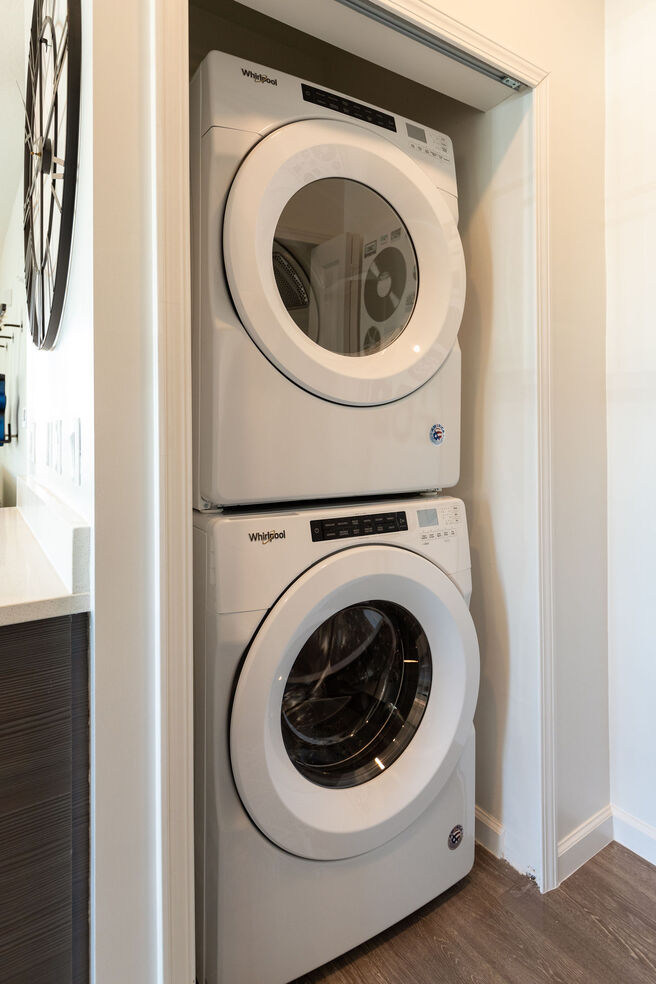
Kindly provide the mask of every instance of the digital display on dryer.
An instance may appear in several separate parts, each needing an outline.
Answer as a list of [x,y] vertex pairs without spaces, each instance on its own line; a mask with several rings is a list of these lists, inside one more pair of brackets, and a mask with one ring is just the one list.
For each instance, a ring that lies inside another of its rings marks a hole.
[[427,140],[425,130],[410,123],[406,123],[406,127],[408,136],[423,143],[427,143]]

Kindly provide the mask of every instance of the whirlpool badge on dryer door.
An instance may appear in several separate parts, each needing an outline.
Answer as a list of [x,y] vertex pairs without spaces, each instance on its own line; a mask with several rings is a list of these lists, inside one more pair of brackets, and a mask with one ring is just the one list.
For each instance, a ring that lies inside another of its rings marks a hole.
[[198,507],[399,492],[452,486],[458,481],[460,430],[460,352],[457,339],[465,298],[465,267],[457,223],[457,193],[452,144],[448,137],[390,112],[232,56],[212,51],[201,65],[191,85],[194,449],[194,503]]

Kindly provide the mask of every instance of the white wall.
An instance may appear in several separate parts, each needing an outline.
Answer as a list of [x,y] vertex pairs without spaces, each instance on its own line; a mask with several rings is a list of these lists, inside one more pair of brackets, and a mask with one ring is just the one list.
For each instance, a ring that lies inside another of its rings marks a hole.
[[656,4],[651,0],[607,0],[607,115],[606,119],[608,303],[607,342],[608,420],[609,621],[612,797],[616,810],[615,837],[656,864],[656,639],[654,628],[656,529],[656,313],[653,288],[656,266],[656,187],[654,164],[656,156],[656,77],[653,60],[653,41],[656,36]]
[[28,441],[23,419],[26,402],[26,350],[29,333],[24,295],[23,230],[22,212],[24,111],[20,96],[25,90],[26,66],[24,43],[30,15],[29,0],[9,0],[3,7],[2,25],[3,33],[3,56],[0,68],[0,117],[2,121],[2,144],[0,148],[0,299],[6,301],[5,292],[10,290],[12,299],[7,311],[6,321],[25,324],[23,332],[11,328],[1,333],[14,335],[14,341],[0,343],[8,347],[0,350],[0,371],[6,374],[7,403],[6,424],[11,423],[12,433],[18,435],[18,440],[0,449],[0,505],[13,506],[16,500],[16,476],[26,471]]
[[[27,389],[26,402],[29,427],[34,436],[34,457],[29,452],[27,472],[89,521],[93,515],[93,376],[94,366],[93,343],[93,135],[92,124],[91,51],[87,28],[87,17],[83,19],[83,75],[81,95],[79,157],[75,223],[67,292],[57,344],[52,351],[39,351],[29,340],[27,347]],[[48,463],[47,452],[48,423],[55,425],[61,421],[62,442],[61,471],[59,460]],[[74,470],[69,449],[70,435],[78,420],[80,428],[80,470]]]
[[539,595],[538,590],[537,365],[532,93],[508,100],[485,114],[469,113],[449,128],[456,150],[460,203],[460,221],[468,272],[467,301],[460,334],[463,362],[461,481],[456,490],[466,503],[469,522],[473,581],[472,610],[481,649],[481,684],[476,720],[477,742],[476,805],[503,827],[503,854],[519,870],[540,874],[541,852]]
[[[16,175],[16,192],[0,254],[0,301],[11,291],[12,300],[7,310],[6,321],[10,323],[23,324],[23,329],[9,328],[2,329],[1,335],[14,335],[13,341],[0,341],[0,368],[6,377],[7,406],[5,418],[5,431],[11,423],[12,434],[18,434],[18,440],[5,445],[0,450],[0,505],[10,506],[15,504],[16,490],[16,476],[25,472],[27,463],[27,432],[22,423],[26,397],[26,351],[29,332],[24,294],[23,234],[22,219],[22,179],[19,184]],[[22,141],[22,128],[15,137]]]
[[[12,305],[6,320],[19,322],[22,318],[26,327],[5,352],[0,349],[0,371],[6,371],[12,430],[18,428],[19,442],[0,450],[1,501],[7,506],[15,503],[15,476],[29,474],[88,520],[92,514],[93,432],[93,402],[92,181],[91,87],[83,84],[82,89],[76,218],[67,292],[58,342],[54,350],[40,353],[31,342],[25,298],[22,211],[23,184],[21,159],[15,166],[17,191],[0,258],[0,290],[12,288]],[[61,459],[48,458],[47,447],[48,424],[56,426],[59,421],[63,443]],[[24,9],[15,11],[21,17],[20,36],[27,39],[32,13],[32,0],[25,0]],[[79,423],[80,467],[76,466],[69,451],[70,437]],[[19,128],[12,138],[22,144],[23,124],[21,115]],[[19,89],[13,85],[13,96],[20,103]],[[20,89],[24,90],[25,73],[21,73]]]

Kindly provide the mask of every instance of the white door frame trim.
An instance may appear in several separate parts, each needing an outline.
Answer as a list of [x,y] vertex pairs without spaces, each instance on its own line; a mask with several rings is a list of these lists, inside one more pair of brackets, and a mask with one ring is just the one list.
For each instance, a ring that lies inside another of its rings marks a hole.
[[156,300],[158,315],[158,407],[160,547],[160,693],[160,857],[161,869],[160,984],[192,984],[195,980],[194,934],[193,771],[193,668],[191,426],[191,302],[189,156],[188,146],[189,106],[188,4],[179,0],[153,0],[154,125],[153,146],[156,162],[153,168],[156,224]]
[[[191,431],[190,370],[189,167],[186,141],[180,135],[188,132],[188,9],[186,0],[155,0],[154,21],[157,167],[152,171],[156,176],[159,336],[158,366],[159,408],[161,599],[161,747],[162,981],[172,984],[194,980],[193,819],[192,795],[193,773],[191,545]],[[518,78],[534,89],[537,279],[540,603],[541,743],[542,785],[542,871],[538,880],[543,892],[557,885],[557,854],[555,809],[554,656],[552,638],[553,599],[552,474],[551,420],[552,414],[551,359],[549,192],[549,84],[547,71],[435,9],[425,0],[375,0],[376,4]]]
[[541,812],[542,868],[539,884],[542,891],[548,891],[558,886],[558,850],[556,800],[555,658],[553,644],[553,559],[552,472],[553,452],[552,448],[551,293],[549,177],[549,75],[535,89],[533,98],[536,218],[536,268],[538,395],[538,468],[540,638],[540,659]]

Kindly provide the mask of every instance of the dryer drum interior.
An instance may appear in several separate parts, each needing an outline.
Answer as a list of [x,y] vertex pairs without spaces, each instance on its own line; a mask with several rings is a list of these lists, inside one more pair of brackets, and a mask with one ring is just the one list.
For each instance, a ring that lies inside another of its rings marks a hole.
[[272,255],[276,285],[286,309],[301,331],[324,349],[345,356],[367,356],[391,345],[404,330],[410,319],[415,305],[417,284],[417,259],[411,239],[401,218],[387,200],[362,182],[341,178],[324,178],[310,182],[295,193],[285,205],[276,226]]

